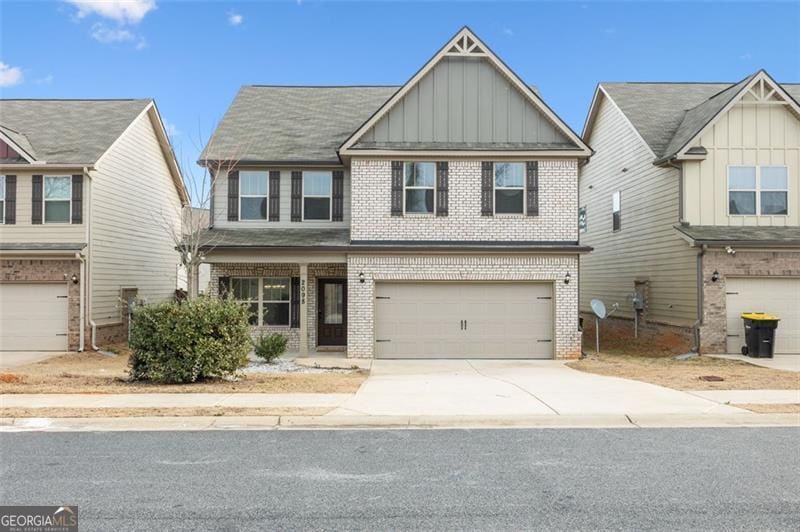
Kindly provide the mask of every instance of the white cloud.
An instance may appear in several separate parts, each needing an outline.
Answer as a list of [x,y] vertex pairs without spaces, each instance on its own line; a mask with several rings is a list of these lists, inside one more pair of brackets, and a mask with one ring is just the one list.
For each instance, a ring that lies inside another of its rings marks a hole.
[[228,21],[229,25],[234,26],[238,26],[242,24],[244,20],[243,15],[235,12],[228,12]]
[[50,85],[54,81],[54,77],[53,74],[48,74],[48,75],[41,78],[34,79],[32,83],[39,85]]
[[0,87],[11,87],[22,83],[23,79],[23,75],[22,70],[18,67],[13,67],[0,61]]
[[114,27],[110,27],[101,22],[93,23],[91,34],[92,38],[99,42],[106,44],[115,43],[135,43],[135,48],[138,50],[146,47],[146,41],[143,36],[123,26]]
[[505,27],[504,29],[503,27],[502,33],[508,37],[513,37],[515,34],[515,32],[511,29],[507,27]]
[[748,52],[744,53],[738,57],[742,60],[747,60],[752,59],[753,55],[752,53]]
[[77,17],[84,18],[90,15],[95,14],[101,17],[113,20],[121,24],[137,24],[151,11],[157,8],[155,0],[65,0],[78,8]]
[[176,126],[172,123],[166,120],[163,121],[164,127],[166,132],[169,137],[172,137],[180,135],[180,132]]

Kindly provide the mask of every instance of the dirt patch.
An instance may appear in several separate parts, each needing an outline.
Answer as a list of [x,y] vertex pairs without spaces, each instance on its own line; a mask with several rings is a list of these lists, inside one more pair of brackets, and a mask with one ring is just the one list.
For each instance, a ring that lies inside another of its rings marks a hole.
[[316,416],[328,414],[333,408],[318,407],[314,408],[284,407],[266,408],[210,407],[195,407],[193,408],[0,408],[0,418],[57,418],[134,417],[178,417],[201,416],[284,416],[293,415]]
[[598,355],[592,354],[583,359],[567,363],[571,368],[592,373],[642,381],[680,390],[737,390],[760,389],[800,389],[800,373],[776,370],[753,365],[739,361],[700,356],[684,361],[674,360],[671,356],[661,353],[646,355],[639,355],[609,351]]
[[226,393],[351,393],[356,391],[367,377],[368,371],[335,372],[312,374],[301,373],[283,374],[247,374],[236,380],[211,380],[188,384],[166,385],[128,381],[128,364],[129,350],[120,346],[114,346],[120,353],[115,358],[92,352],[74,353],[19,367],[3,374],[4,378],[0,381],[0,393]]
[[758,413],[796,413],[800,414],[800,404],[794,403],[790,404],[737,404],[731,405],[742,408]]

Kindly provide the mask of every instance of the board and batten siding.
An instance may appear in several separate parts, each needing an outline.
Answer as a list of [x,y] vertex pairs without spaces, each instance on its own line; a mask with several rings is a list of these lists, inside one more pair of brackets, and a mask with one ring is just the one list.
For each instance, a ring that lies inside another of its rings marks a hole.
[[[227,172],[223,171],[214,184],[214,213],[213,226],[222,229],[275,228],[347,228],[350,224],[350,174],[349,170],[344,170],[343,185],[343,220],[339,222],[325,221],[311,221],[291,222],[291,172],[299,169],[267,167],[263,168],[246,168],[239,171],[261,171],[266,172],[279,170],[281,174],[280,183],[280,221],[258,220],[228,221],[228,185]],[[342,170],[342,168],[309,168],[308,171],[325,171]]]
[[[678,222],[679,190],[679,174],[675,168],[661,168],[653,165],[654,156],[612,101],[602,96],[591,136],[587,140],[596,153],[581,170],[580,185],[580,204],[587,209],[587,231],[579,235],[581,244],[592,246],[595,250],[581,258],[580,305],[582,311],[589,312],[591,299],[601,299],[609,308],[615,302],[619,304],[618,316],[634,317],[630,295],[634,292],[635,280],[649,279],[648,320],[682,326],[691,325],[697,317],[696,254],[679,236],[673,227]],[[612,231],[612,193],[621,191],[621,231]]]
[[531,143],[573,143],[534,107],[527,98],[485,58],[445,57],[395,104],[389,112],[364,134],[360,143],[411,142],[490,143],[504,142]]
[[[686,221],[693,225],[740,226],[800,226],[800,120],[790,112],[787,106],[770,104],[738,103],[719,118],[703,135],[697,143],[705,148],[709,155],[702,161],[684,161],[684,214]],[[728,216],[727,170],[729,165],[787,165],[789,181],[788,216]]]
[[121,318],[120,294],[122,288],[137,288],[139,298],[155,303],[172,297],[176,288],[179,259],[174,243],[164,226],[165,220],[180,231],[180,199],[149,116],[143,113],[110,149],[92,172],[92,223],[90,235],[90,268],[92,296],[92,317],[99,325],[119,322]]
[[[16,192],[16,224],[8,224],[0,223],[0,240],[4,243],[86,243],[86,228],[84,224],[60,223],[52,223],[32,224],[32,175],[73,175],[68,172],[49,172],[42,168],[34,172],[0,172],[17,175]],[[86,221],[86,187],[84,187],[83,215],[82,220]]]

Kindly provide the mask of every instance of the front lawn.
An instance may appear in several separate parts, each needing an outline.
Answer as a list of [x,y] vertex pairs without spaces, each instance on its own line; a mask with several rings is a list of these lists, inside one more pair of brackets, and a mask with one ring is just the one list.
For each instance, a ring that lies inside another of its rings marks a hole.
[[213,379],[189,384],[153,384],[145,382],[132,382],[128,380],[128,364],[129,352],[127,348],[118,347],[119,356],[111,357],[92,352],[70,354],[19,367],[0,373],[0,393],[228,393],[351,393],[357,391],[369,372],[357,370],[345,372],[305,373],[249,373],[236,380]]

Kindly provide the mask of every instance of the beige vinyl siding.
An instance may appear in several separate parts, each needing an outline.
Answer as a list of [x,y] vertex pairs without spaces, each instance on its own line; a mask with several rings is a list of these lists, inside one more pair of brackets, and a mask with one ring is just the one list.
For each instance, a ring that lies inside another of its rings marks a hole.
[[[580,235],[581,243],[594,247],[593,252],[581,258],[580,301],[582,311],[590,311],[589,301],[596,298],[603,300],[607,306],[619,303],[618,316],[633,317],[633,310],[629,295],[633,293],[635,279],[650,279],[648,320],[679,325],[690,325],[697,317],[696,272],[696,255],[672,228],[678,222],[679,176],[677,169],[656,167],[652,163],[654,156],[614,104],[602,95],[593,131],[588,141],[596,152],[587,165],[581,169],[580,186],[580,205],[587,209],[587,231]],[[621,191],[621,231],[612,232],[612,193]]]
[[[86,239],[86,228],[84,224],[58,223],[59,224],[45,223],[35,225],[31,223],[32,199],[32,175],[73,175],[67,172],[48,172],[43,168],[36,172],[0,172],[1,175],[7,173],[17,176],[16,202],[16,223],[7,225],[0,222],[0,241],[7,243],[24,243],[28,242],[39,243],[84,243]],[[86,221],[86,201],[84,200],[84,207],[83,220]],[[86,187],[84,187],[84,199],[86,194]]]
[[179,261],[173,242],[164,227],[162,217],[179,229],[180,219],[180,204],[179,197],[157,138],[149,114],[144,114],[138,118],[99,162],[96,170],[91,173],[92,219],[90,250],[90,268],[92,292],[92,317],[98,324],[118,322],[120,315],[120,289],[125,288],[137,288],[139,297],[149,302],[157,302],[171,297],[176,287],[177,266]]
[[[709,152],[705,160],[684,162],[685,194],[684,198],[685,218],[691,225],[758,226],[800,226],[800,121],[785,105],[747,103],[735,105],[715,122],[696,144],[702,145]],[[727,171],[728,165],[788,165],[789,191],[787,216],[728,216]]]
[[[276,222],[270,222],[266,220],[250,221],[252,220],[228,222],[228,180],[225,172],[215,181],[214,212],[214,226],[219,228],[345,228],[350,226],[350,171],[344,170],[343,191],[343,221],[339,222],[323,221],[313,221],[291,222],[291,175],[292,169],[284,168],[247,168],[248,171],[261,171],[280,170],[281,174],[280,189],[280,220]],[[330,171],[342,168],[308,168],[309,171],[315,170]]]

